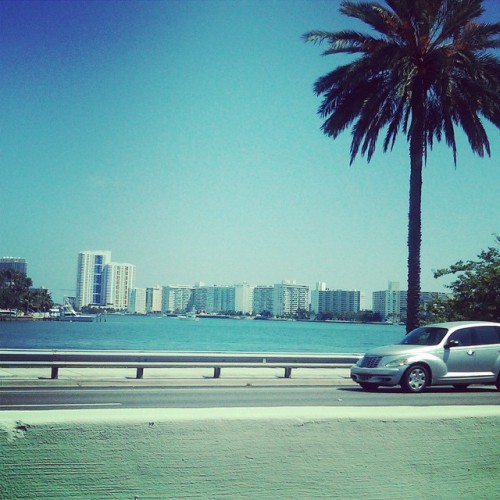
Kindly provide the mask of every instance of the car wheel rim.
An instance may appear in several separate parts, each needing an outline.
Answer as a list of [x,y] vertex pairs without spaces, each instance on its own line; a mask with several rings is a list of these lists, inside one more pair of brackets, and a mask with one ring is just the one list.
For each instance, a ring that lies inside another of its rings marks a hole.
[[408,381],[410,388],[414,391],[418,391],[422,389],[425,385],[426,379],[426,373],[421,369],[416,369],[411,371]]

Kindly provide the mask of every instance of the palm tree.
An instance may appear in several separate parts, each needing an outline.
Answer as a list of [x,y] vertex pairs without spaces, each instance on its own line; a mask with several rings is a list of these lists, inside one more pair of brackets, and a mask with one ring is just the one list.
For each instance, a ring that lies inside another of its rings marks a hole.
[[17,309],[22,309],[29,292],[29,290],[32,285],[32,280],[24,273],[11,269],[0,271],[0,308]]
[[50,294],[48,290],[43,288],[39,288],[30,293],[30,300],[29,304],[32,309],[38,312],[48,312],[53,305],[53,302]]
[[375,2],[341,1],[340,13],[363,22],[373,29],[371,35],[349,30],[334,32],[312,31],[303,35],[304,40],[319,43],[326,41],[329,45],[323,54],[361,54],[359,58],[335,69],[315,82],[315,94],[324,96],[318,112],[325,120],[322,126],[323,132],[334,139],[352,124],[351,165],[359,151],[370,161],[380,132],[385,131],[383,150],[391,149],[400,130],[406,135],[409,146],[410,174],[408,238],[408,308],[406,328],[408,332],[419,325],[422,167],[434,140],[440,141],[442,137],[451,148],[456,166],[455,126],[461,127],[465,132],[473,152],[481,157],[491,153],[488,138],[479,116],[500,126],[500,60],[489,51],[500,47],[500,23],[488,24],[477,21],[484,11],[481,0],[385,0],[385,6]]

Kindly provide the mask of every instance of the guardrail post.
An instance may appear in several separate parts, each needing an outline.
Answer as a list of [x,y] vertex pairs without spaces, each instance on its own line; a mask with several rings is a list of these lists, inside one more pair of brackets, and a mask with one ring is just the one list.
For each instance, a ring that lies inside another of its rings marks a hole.
[[221,370],[221,368],[219,367],[214,367],[214,373],[213,378],[220,378]]
[[51,379],[58,379],[58,372],[59,368],[54,366],[52,367],[51,368]]
[[144,368],[142,367],[138,367],[136,373],[136,379],[143,379]]
[[291,378],[291,376],[292,368],[290,367],[285,367],[285,378]]

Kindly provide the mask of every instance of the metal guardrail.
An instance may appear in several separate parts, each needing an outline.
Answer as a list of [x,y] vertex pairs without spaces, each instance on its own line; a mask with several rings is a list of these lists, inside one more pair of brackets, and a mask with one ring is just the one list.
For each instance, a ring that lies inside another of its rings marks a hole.
[[245,353],[195,352],[120,351],[44,350],[27,350],[8,349],[0,351],[0,368],[35,368],[44,367],[51,368],[51,379],[57,379],[61,368],[136,368],[136,379],[143,379],[144,368],[214,368],[214,378],[220,378],[222,367],[248,368],[253,367],[285,368],[284,378],[290,378],[292,368],[334,368],[350,366],[363,356],[359,354],[306,354],[284,353]]

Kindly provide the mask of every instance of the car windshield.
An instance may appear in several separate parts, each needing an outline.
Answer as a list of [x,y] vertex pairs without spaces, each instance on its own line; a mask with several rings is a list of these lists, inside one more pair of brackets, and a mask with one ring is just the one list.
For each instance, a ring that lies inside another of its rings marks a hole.
[[407,334],[399,344],[412,345],[418,345],[427,346],[436,345],[440,343],[443,339],[447,332],[447,328],[431,327],[427,327],[423,326],[416,329]]

